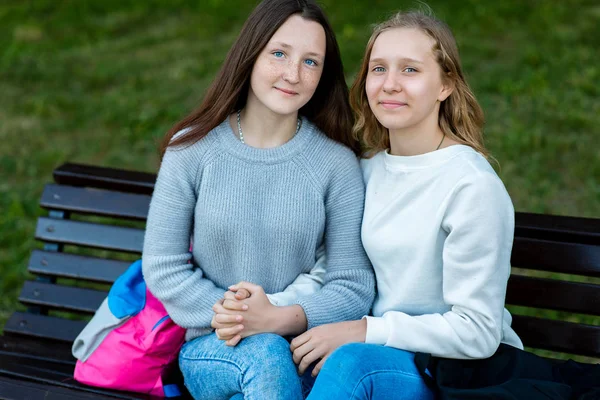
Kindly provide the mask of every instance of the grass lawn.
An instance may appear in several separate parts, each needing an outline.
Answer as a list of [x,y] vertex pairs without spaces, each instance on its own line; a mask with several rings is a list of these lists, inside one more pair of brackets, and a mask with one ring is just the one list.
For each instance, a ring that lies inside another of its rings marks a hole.
[[[223,60],[225,54],[253,5],[253,1],[195,0],[30,0],[3,0],[0,9],[0,328],[17,305],[16,299],[24,278],[29,251],[37,245],[33,239],[36,219],[42,213],[37,204],[44,185],[51,180],[51,169],[67,161],[156,172],[158,164],[157,143],[168,128],[196,105]],[[600,4],[594,0],[550,1],[430,0],[431,8],[453,28],[459,43],[467,76],[485,111],[487,116],[486,141],[501,166],[500,172],[517,210],[576,216],[600,217],[600,153],[598,144],[600,120]],[[399,7],[413,8],[415,1],[389,0],[321,0],[338,35],[349,83],[357,69],[372,25]]]

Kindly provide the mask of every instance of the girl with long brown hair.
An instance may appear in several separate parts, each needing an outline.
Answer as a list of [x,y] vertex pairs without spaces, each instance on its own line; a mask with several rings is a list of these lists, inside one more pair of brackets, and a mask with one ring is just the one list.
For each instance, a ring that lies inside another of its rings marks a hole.
[[301,373],[314,362],[318,362],[313,371],[318,377],[309,399],[433,399],[433,394],[414,365],[414,353],[420,352],[448,358],[474,359],[491,357],[502,342],[522,349],[522,343],[511,327],[511,317],[504,306],[514,228],[514,209],[504,186],[486,159],[488,155],[482,140],[483,114],[464,77],[455,40],[446,24],[423,12],[406,12],[397,14],[377,27],[368,43],[362,66],[351,91],[351,103],[356,115],[354,131],[364,145],[363,173],[366,184],[365,210],[362,225],[362,241],[375,270],[378,293],[370,316],[358,320],[316,327],[294,339],[291,346]]
[[[359,239],[365,190],[357,158],[358,144],[352,137],[352,116],[336,37],[321,9],[311,0],[264,0],[257,6],[244,25],[198,110],[174,126],[164,139],[163,156],[149,212],[142,259],[144,276],[151,292],[162,301],[172,320],[188,330],[179,360],[187,388],[195,398],[228,399],[234,396],[247,399],[302,399],[301,384],[289,350],[289,343],[283,338],[322,324],[359,318],[369,311],[375,294],[373,271]],[[327,259],[324,277],[304,291],[297,279],[308,279],[323,246]],[[244,280],[245,295],[225,299],[229,287]],[[267,294],[287,293],[287,304],[272,305]],[[194,242],[190,253],[190,236]],[[249,295],[242,303],[236,301]]]

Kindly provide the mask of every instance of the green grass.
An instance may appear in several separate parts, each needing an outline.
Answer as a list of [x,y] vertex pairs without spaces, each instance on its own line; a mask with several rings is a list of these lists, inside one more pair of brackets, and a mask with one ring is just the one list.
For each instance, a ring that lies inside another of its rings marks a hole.
[[[51,170],[66,161],[156,172],[158,162],[156,144],[170,126],[196,106],[253,5],[250,1],[199,0],[88,0],[4,0],[0,6],[0,274],[0,327],[16,307],[19,289],[26,276],[26,265],[31,249],[37,245],[33,239],[36,218],[43,213],[37,206],[43,185],[51,180]],[[600,71],[598,53],[600,46],[600,5],[593,0],[550,1],[431,0],[428,4],[453,28],[460,47],[467,76],[487,115],[486,142],[501,166],[500,174],[518,210],[575,216],[600,217],[600,153],[597,146],[600,121]],[[372,25],[399,7],[413,7],[417,2],[396,0],[322,0],[339,38],[349,83],[356,72]]]

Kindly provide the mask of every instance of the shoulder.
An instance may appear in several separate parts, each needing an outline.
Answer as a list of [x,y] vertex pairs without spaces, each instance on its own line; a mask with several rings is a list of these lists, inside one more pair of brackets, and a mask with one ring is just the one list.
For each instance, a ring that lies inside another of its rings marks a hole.
[[377,173],[378,170],[384,167],[384,151],[381,151],[370,157],[365,157],[361,158],[360,163],[361,168],[363,176],[365,183],[368,183],[373,173]]
[[315,156],[320,155],[322,160],[326,160],[343,163],[358,164],[358,159],[354,152],[346,146],[330,138],[316,126],[309,122],[312,126],[312,138],[309,152]]
[[[218,156],[219,152],[216,151],[219,145],[219,141],[215,132],[216,128],[208,132],[205,137],[193,143],[173,146],[168,147],[161,161],[159,172],[159,178],[169,177],[187,180],[191,182],[196,182],[201,172],[205,166],[209,164]],[[175,134],[171,140],[172,141],[192,131],[191,127],[180,130]]]
[[311,136],[304,151],[302,153],[302,159],[310,169],[316,169],[321,174],[325,172],[337,174],[349,170],[355,173],[359,170],[359,164],[358,159],[352,150],[340,143],[333,140],[326,135],[314,125],[307,121],[310,125],[311,132]]
[[342,144],[335,141],[327,136],[315,126],[311,124],[312,128],[311,137],[299,160],[302,165],[308,174],[312,177],[323,192],[329,192],[332,187],[340,187],[353,186],[359,188],[360,191],[364,191],[364,186],[358,158],[351,149]]
[[[206,155],[212,153],[215,147],[219,145],[216,131],[218,130],[219,126],[217,126],[210,131],[201,139],[191,144],[177,145],[170,145],[167,149],[164,156],[163,161],[178,160],[188,162],[192,160],[199,161],[205,161],[204,159]],[[175,134],[171,139],[171,143],[175,140],[193,131],[193,127],[186,127]]]
[[511,199],[503,182],[486,159],[480,154],[473,150],[461,153],[452,161],[453,179],[455,180],[454,191],[454,197],[467,204],[462,204],[462,206],[478,209],[492,208],[497,210],[502,209],[512,212],[514,211]]

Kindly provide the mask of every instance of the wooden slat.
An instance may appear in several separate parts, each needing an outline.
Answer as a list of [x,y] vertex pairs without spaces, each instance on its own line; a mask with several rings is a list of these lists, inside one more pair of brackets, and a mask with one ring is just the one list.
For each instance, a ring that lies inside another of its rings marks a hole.
[[38,306],[67,311],[90,313],[94,313],[98,308],[107,295],[107,292],[96,290],[64,286],[60,285],[41,282],[30,281],[26,281],[19,296],[19,301],[24,304],[32,306]]
[[508,286],[506,302],[509,304],[563,311],[575,313],[587,314],[600,316],[600,285],[569,282],[548,279],[525,277],[527,276],[512,275],[509,281]]
[[151,196],[147,195],[118,192],[99,189],[77,187],[53,184],[46,184],[40,203],[41,207],[48,209],[87,214],[141,220],[145,220],[147,217]]
[[553,272],[582,275],[594,277],[600,277],[600,245],[565,243],[544,240],[515,237],[511,259],[511,265],[515,267]]
[[63,220],[41,217],[38,221],[36,229],[36,239],[55,243],[78,245],[97,248],[137,253],[141,253],[143,246],[144,230],[132,228],[97,224],[77,221]]
[[150,194],[153,192],[154,184],[156,178],[155,174],[126,170],[71,163],[67,163],[54,170],[53,174],[55,182],[66,185],[92,187],[133,193]]
[[39,250],[34,250],[29,260],[28,269],[31,273],[40,275],[67,278],[105,283],[112,283],[127,269],[131,262],[83,256],[66,253],[50,252]]
[[564,241],[581,243],[596,244],[600,244],[600,219],[562,216],[518,212],[515,215],[515,236],[534,238],[548,240]]
[[[104,400],[127,399],[149,399],[149,397],[145,397],[130,395],[116,396],[111,393],[100,394],[100,390],[89,387],[84,387],[72,379],[68,379],[67,382],[59,381],[50,382],[46,379],[36,379],[33,383],[31,377],[20,377],[8,370],[4,371],[0,370],[0,399],[7,400]],[[32,368],[32,373],[36,369]],[[67,386],[72,382],[72,386]]]
[[86,325],[87,321],[75,321],[49,316],[39,315],[21,312],[15,312],[8,320],[4,328],[4,334],[35,337],[72,343]]
[[0,335],[0,354],[19,354],[20,356],[44,360],[49,360],[74,366],[76,361],[72,354],[71,350],[72,344],[53,341],[47,341],[36,338],[20,336],[10,336]]
[[530,347],[586,356],[600,358],[600,326],[595,326],[529,317],[517,315],[513,315],[513,321],[512,326],[525,345]]

